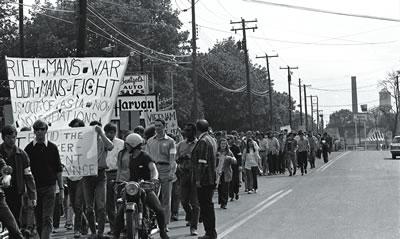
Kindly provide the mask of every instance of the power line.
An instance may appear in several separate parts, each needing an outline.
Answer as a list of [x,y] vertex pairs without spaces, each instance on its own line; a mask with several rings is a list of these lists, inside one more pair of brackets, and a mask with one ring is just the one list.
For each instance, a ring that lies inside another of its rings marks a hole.
[[285,4],[270,2],[258,0],[242,0],[244,1],[248,1],[262,4],[275,6],[278,7],[282,7],[300,10],[307,11],[322,13],[329,14],[344,16],[361,18],[377,20],[388,21],[396,22],[400,22],[400,19],[389,18],[383,17],[373,16],[361,14],[356,14],[339,12],[327,10],[316,8],[305,7],[301,6]]
[[191,55],[176,55],[163,53],[155,50],[151,48],[145,46],[138,42],[134,40],[128,35],[120,30],[114,25],[106,19],[100,15],[96,13],[96,11],[90,4],[88,7],[89,12],[90,12],[95,15],[95,17],[102,21],[105,24],[113,30],[120,34],[129,41],[141,47],[150,51],[152,52],[150,53],[155,53],[160,55],[168,57],[177,58],[189,57]]
[[[146,56],[151,59],[157,60],[163,62],[173,64],[187,64],[191,62],[186,62],[172,61],[156,57],[145,53],[136,49],[130,45],[127,44],[123,42],[117,38],[116,37],[112,37],[112,38],[107,37],[104,39],[107,39],[111,41],[116,41],[125,46],[136,53],[145,55]],[[106,34],[111,36],[113,35],[109,33],[102,28],[100,27],[91,20],[89,18],[88,21],[90,23],[102,31]]]
[[[385,41],[381,42],[370,42],[350,43],[319,43],[319,41],[315,42],[306,42],[294,41],[278,39],[270,38],[255,36],[249,36],[249,38],[256,39],[279,42],[293,44],[309,45],[328,46],[349,46],[370,45],[374,45],[389,44],[398,42],[398,40]],[[209,26],[199,25],[200,26],[207,29],[216,31],[220,32],[229,33],[231,32],[225,30],[212,27]],[[346,40],[344,39],[339,39],[342,40]]]
[[[351,106],[354,104],[345,104],[341,105],[320,105],[320,107],[328,108],[333,107],[344,107]],[[358,104],[364,104],[377,102],[377,100],[370,100],[372,101],[368,101],[361,103]]]

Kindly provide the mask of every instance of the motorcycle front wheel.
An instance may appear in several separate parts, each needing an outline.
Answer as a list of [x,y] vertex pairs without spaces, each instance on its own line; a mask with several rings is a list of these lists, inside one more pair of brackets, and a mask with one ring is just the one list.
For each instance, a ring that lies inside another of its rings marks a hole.
[[137,217],[136,219],[137,214],[133,211],[126,211],[126,225],[127,235],[127,239],[135,239],[138,233],[137,222]]

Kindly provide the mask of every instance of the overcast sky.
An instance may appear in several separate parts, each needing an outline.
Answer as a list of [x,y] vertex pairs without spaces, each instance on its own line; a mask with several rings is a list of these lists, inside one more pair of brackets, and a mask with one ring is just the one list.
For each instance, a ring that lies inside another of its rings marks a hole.
[[[202,52],[213,46],[217,40],[233,36],[238,40],[242,38],[242,32],[235,33],[230,31],[232,27],[229,21],[240,21],[241,17],[247,20],[259,20],[256,24],[259,28],[254,32],[247,30],[249,54],[253,62],[265,65],[265,59],[255,59],[255,55],[273,54],[277,53],[280,57],[271,59],[271,77],[275,82],[276,90],[288,92],[287,72],[278,68],[281,66],[298,66],[300,70],[293,70],[293,83],[298,84],[298,77],[306,84],[311,84],[313,88],[326,89],[338,91],[308,90],[308,94],[319,95],[320,109],[324,110],[325,120],[329,119],[329,113],[342,108],[351,108],[350,76],[357,76],[357,83],[360,88],[358,92],[358,104],[367,103],[369,108],[378,104],[379,100],[377,83],[384,78],[389,71],[400,69],[400,22],[367,19],[326,14],[272,6],[251,1],[237,0],[199,0],[196,6],[196,22],[199,26],[198,46]],[[400,19],[400,0],[395,0],[378,1],[374,0],[337,0],[333,1],[321,0],[269,0],[274,2],[346,13],[358,14]],[[179,14],[187,30],[191,28],[191,10]],[[172,0],[173,5],[178,9],[185,9],[190,7],[190,2],[186,0]],[[298,101],[298,88],[292,87],[293,97]],[[254,22],[247,26],[255,26]],[[287,43],[289,41],[297,43]]]

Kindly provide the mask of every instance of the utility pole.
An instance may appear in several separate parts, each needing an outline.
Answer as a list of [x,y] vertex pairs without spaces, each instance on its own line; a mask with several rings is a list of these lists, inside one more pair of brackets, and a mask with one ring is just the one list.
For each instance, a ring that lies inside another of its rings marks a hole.
[[195,0],[191,0],[192,18],[192,71],[193,91],[193,101],[192,112],[191,117],[194,122],[199,118],[198,99],[198,88],[197,67],[197,47],[196,42],[197,38],[195,10]]
[[19,0],[19,32],[20,50],[20,57],[24,57],[24,33],[23,28],[24,30],[23,20],[24,16],[23,11],[23,0]]
[[308,119],[307,104],[307,98],[306,89],[307,85],[304,84],[303,86],[304,94],[304,99],[305,115],[305,129],[308,133]]
[[315,96],[310,95],[309,98],[310,98],[311,108],[311,131],[314,131],[314,126],[313,122],[314,124],[313,119],[314,121],[313,114],[313,97]]
[[288,108],[289,112],[289,124],[292,129],[292,107],[291,90],[291,70],[294,69],[298,69],[298,67],[290,67],[289,65],[286,67],[280,67],[280,69],[284,69],[287,70],[288,78],[288,88],[289,98],[288,102],[289,102]]
[[[236,28],[232,27],[231,31],[235,31],[235,33],[240,30],[242,30],[243,34],[242,46],[244,49],[245,59],[246,73],[247,89],[248,107],[249,111],[248,118],[250,125],[251,130],[255,129],[254,128],[253,119],[253,115],[251,97],[251,92],[250,94],[251,86],[250,78],[249,61],[247,45],[246,30],[253,30],[253,33],[257,27],[258,26],[250,27],[246,27],[246,23],[254,23],[258,21],[256,20],[246,21],[246,20],[242,18],[240,22],[234,22],[232,21],[229,23],[234,24],[240,24],[243,26],[240,28]],[[194,2],[194,0],[191,1]]]
[[87,0],[79,0],[79,4],[78,21],[79,21],[77,45],[77,56],[80,57],[84,57],[85,55],[86,32],[87,10]]
[[302,114],[302,93],[301,84],[301,80],[299,77],[299,85],[298,83],[299,91],[299,100],[300,104],[299,102],[300,112],[300,125],[303,125]]
[[269,58],[278,57],[279,57],[278,54],[270,56],[266,53],[265,52],[265,56],[256,56],[256,58],[264,58],[266,59],[267,71],[268,80],[269,98],[269,125],[272,130],[273,128],[273,108],[272,95],[273,91],[272,86],[272,80],[270,75],[269,62]]
[[[323,110],[319,110],[318,112],[320,118],[321,116],[321,126],[322,132],[324,130],[324,126],[323,113],[322,114]],[[320,113],[321,111],[321,115]]]
[[317,133],[319,133],[319,126],[320,128],[319,121],[319,101],[318,96],[315,96],[316,100],[317,98],[316,104],[317,108],[316,112],[317,114],[316,113],[317,117]]

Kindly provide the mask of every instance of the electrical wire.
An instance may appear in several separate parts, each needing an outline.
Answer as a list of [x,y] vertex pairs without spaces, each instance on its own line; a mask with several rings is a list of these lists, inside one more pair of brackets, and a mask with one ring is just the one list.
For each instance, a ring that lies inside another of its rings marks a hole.
[[[130,45],[123,42],[117,38],[113,37],[111,38],[107,37],[103,37],[111,41],[116,41],[125,46],[134,52],[140,54],[142,54],[151,59],[157,60],[163,62],[173,64],[188,64],[192,62],[185,62],[173,61],[167,60],[150,55],[136,49]],[[93,22],[92,20],[88,19],[88,22],[106,34],[112,36],[111,34],[110,34],[102,28]]]
[[152,52],[150,53],[155,53],[163,56],[175,58],[180,58],[189,57],[192,55],[176,55],[163,53],[155,50],[151,48],[145,46],[138,42],[134,40],[128,35],[120,30],[114,25],[106,19],[96,12],[96,10],[90,5],[88,5],[88,11],[95,15],[95,17],[102,21],[105,24],[119,34],[129,41],[141,47],[150,51]]
[[[319,105],[320,109],[321,107],[323,108],[338,107],[342,107],[351,106],[354,104],[344,104],[342,105]],[[372,101],[368,101],[361,103],[358,104],[364,104],[377,102],[379,100],[370,100]]]
[[[329,46],[350,46],[369,45],[373,45],[390,44],[398,42],[397,40],[384,41],[380,42],[372,42],[352,43],[319,43],[319,41],[315,42],[307,42],[293,41],[277,39],[263,37],[255,36],[248,36],[248,38],[258,39],[263,40],[279,42],[283,43],[294,44],[308,45]],[[230,33],[230,31],[220,29],[212,27],[202,25],[198,25],[200,26],[207,29],[217,31],[219,32]]]
[[269,5],[279,7],[291,8],[292,9],[307,11],[322,13],[329,14],[344,16],[361,18],[377,20],[388,21],[396,22],[400,22],[400,19],[389,18],[383,17],[374,16],[359,14],[346,13],[327,10],[317,8],[313,8],[294,5],[278,3],[264,1],[258,0],[243,0],[241,1],[253,2],[261,4]]

